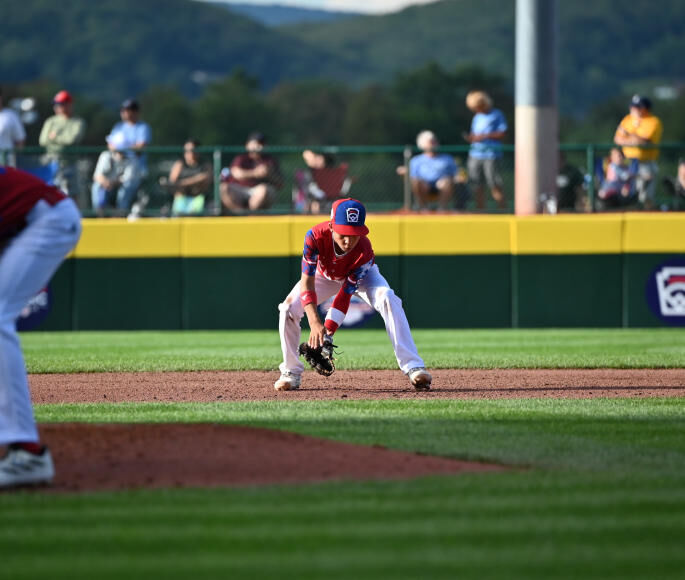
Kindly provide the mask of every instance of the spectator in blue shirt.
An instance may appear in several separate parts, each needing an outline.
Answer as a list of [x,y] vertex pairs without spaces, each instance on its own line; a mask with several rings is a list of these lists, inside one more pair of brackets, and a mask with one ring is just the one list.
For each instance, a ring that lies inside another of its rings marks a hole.
[[[419,211],[427,211],[429,202],[437,202],[439,211],[447,211],[453,196],[455,179],[458,172],[458,167],[453,157],[447,154],[441,154],[436,151],[439,145],[437,137],[432,131],[422,131],[417,137],[417,147],[424,152],[415,156],[409,162],[409,174],[412,191]],[[403,175],[407,172],[403,165],[397,168],[398,174]]]
[[122,103],[120,109],[121,121],[114,126],[106,139],[110,152],[120,152],[123,157],[123,167],[117,199],[117,208],[122,211],[130,210],[135,200],[138,189],[142,181],[148,175],[146,156],[144,152],[145,148],[151,141],[151,131],[148,124],[140,120],[140,107],[137,101],[129,98]]
[[474,114],[472,121],[470,133],[464,134],[464,138],[471,144],[468,162],[469,181],[474,185],[475,200],[477,209],[485,209],[484,182],[490,187],[491,194],[500,209],[506,208],[506,202],[499,167],[499,161],[502,156],[501,142],[505,135],[508,128],[505,117],[499,109],[494,108],[492,100],[487,93],[480,91],[471,91],[466,98],[466,105]]

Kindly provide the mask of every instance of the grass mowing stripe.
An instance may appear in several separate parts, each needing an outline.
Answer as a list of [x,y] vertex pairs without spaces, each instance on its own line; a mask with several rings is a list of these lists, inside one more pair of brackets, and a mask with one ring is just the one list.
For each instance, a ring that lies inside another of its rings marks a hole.
[[[288,578],[343,577],[378,578],[446,577],[456,573],[470,577],[502,576],[523,578],[576,577],[581,574],[589,578],[676,577],[683,560],[680,539],[685,531],[685,500],[680,479],[674,478],[660,486],[647,476],[619,479],[605,473],[591,481],[575,473],[522,473],[424,478],[410,482],[333,483],[301,487],[274,487],[262,489],[145,491],[92,496],[0,496],[3,515],[9,502],[17,515],[0,535],[4,570],[14,579],[51,571],[50,578],[114,577],[126,570],[127,577],[142,578],[146,573],[171,578],[188,577],[190,570],[218,576],[221,571]],[[66,529],[54,521],[55,510],[73,523]],[[590,505],[583,500],[596,497],[610,500]],[[18,514],[37,507],[28,518]],[[260,508],[252,515],[249,506]]]
[[613,470],[627,473],[650,472],[658,473],[685,472],[685,399],[653,399],[626,399],[576,400],[518,399],[514,400],[434,401],[322,401],[309,404],[297,402],[199,403],[150,403],[41,405],[35,412],[39,421],[141,422],[218,422],[260,426],[369,445],[382,445],[406,450],[471,460],[493,461],[510,465],[593,471]]
[[[416,330],[413,334],[422,356],[431,368],[681,368],[685,359],[685,333],[680,329],[592,329]],[[29,371],[35,373],[60,372],[233,370],[275,370],[281,359],[277,330],[269,331],[70,332],[66,333],[42,332],[22,333],[22,341]],[[339,337],[343,353],[337,362],[340,369],[395,368],[394,356],[384,331],[373,329],[343,330]]]

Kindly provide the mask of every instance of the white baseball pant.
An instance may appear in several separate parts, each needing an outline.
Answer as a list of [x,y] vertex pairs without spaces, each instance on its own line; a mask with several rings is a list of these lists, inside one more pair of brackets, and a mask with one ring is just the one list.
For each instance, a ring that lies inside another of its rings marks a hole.
[[0,446],[15,442],[38,442],[38,435],[32,409],[25,365],[16,328],[16,321],[22,309],[34,295],[44,288],[67,254],[76,245],[81,233],[80,213],[72,199],[66,199],[53,206],[41,199],[26,216],[27,225],[8,245],[0,255]]
[[[360,283],[355,294],[377,311],[382,317],[396,357],[399,368],[406,374],[410,369],[425,366],[417,351],[401,300],[395,294],[379,271],[378,266],[374,264]],[[281,373],[289,372],[300,376],[305,368],[299,357],[298,350],[301,339],[301,322],[304,312],[300,299],[300,282],[298,282],[279,306],[279,331],[283,356],[283,361],[279,367]],[[339,292],[344,280],[334,281],[326,278],[317,271],[315,277],[315,287],[318,305]]]

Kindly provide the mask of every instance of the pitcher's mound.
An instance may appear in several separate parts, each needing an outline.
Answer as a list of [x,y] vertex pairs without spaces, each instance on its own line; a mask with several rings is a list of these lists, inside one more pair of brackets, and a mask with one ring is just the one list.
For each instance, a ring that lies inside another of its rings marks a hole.
[[240,486],[291,483],[318,482],[332,480],[404,479],[434,474],[504,470],[503,466],[463,461],[392,450],[380,447],[369,447],[308,437],[292,433],[259,428],[209,424],[44,424],[40,426],[42,440],[50,446],[55,463],[57,475],[51,490],[60,491],[112,490],[146,488]]

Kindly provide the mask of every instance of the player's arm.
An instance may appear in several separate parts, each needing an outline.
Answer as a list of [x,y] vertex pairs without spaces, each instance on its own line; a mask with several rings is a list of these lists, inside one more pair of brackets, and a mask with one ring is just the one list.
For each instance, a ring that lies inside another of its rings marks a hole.
[[323,345],[325,333],[325,329],[319,316],[317,306],[318,302],[315,287],[315,278],[318,261],[318,250],[315,239],[311,230],[306,233],[302,261],[302,271],[300,283],[300,299],[310,327],[310,335],[308,343],[311,347],[316,348]]
[[302,291],[301,294],[301,299],[304,305],[304,311],[307,318],[310,329],[310,334],[308,343],[311,347],[316,348],[323,345],[324,337],[326,333],[325,328],[319,316],[316,302],[315,283],[315,277],[302,273],[300,287]]
[[361,281],[365,276],[373,264],[373,258],[366,263],[351,271],[334,299],[333,303],[326,316],[324,327],[328,335],[333,335],[343,321],[347,313],[352,296],[356,291]]

